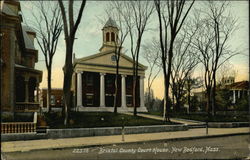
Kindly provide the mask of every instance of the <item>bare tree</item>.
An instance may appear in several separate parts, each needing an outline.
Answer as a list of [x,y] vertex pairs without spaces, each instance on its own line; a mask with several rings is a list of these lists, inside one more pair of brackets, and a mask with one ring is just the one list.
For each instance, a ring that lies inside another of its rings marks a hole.
[[148,74],[147,79],[147,91],[148,89],[147,98],[147,102],[148,108],[152,107],[153,103],[152,100],[151,102],[153,96],[152,89],[152,85],[154,81],[159,74],[161,70],[160,51],[160,49],[159,44],[155,38],[153,38],[151,42],[149,42],[142,46],[144,52],[143,53],[143,57],[147,62],[147,63],[149,66]]
[[121,13],[129,30],[130,44],[130,51],[132,56],[133,62],[133,97],[134,115],[138,114],[137,113],[136,98],[137,92],[136,88],[138,83],[138,64],[141,45],[142,38],[144,33],[146,29],[146,25],[148,24],[149,19],[153,12],[154,8],[152,2],[148,1],[124,1],[123,4],[124,11]]
[[68,121],[68,112],[71,107],[71,91],[70,91],[72,79],[73,69],[72,58],[74,42],[75,38],[75,34],[77,30],[82,18],[82,14],[86,3],[86,0],[82,0],[78,13],[76,21],[74,19],[74,9],[73,4],[74,6],[74,1],[72,0],[68,0],[68,16],[66,15],[66,11],[65,6],[62,0],[58,0],[61,11],[63,21],[66,50],[66,54],[65,63],[63,68],[64,74],[64,81],[63,85],[64,99],[65,104],[64,108],[64,112],[65,116],[64,125],[67,125]]
[[173,49],[175,40],[186,18],[194,3],[194,0],[190,1],[192,2],[188,2],[185,0],[171,0],[164,2],[159,1],[161,0],[155,0],[155,7],[157,12],[159,23],[159,34],[161,53],[163,71],[164,79],[164,110],[163,117],[164,121],[170,121],[169,116],[170,106],[167,106],[168,102],[169,89],[169,85],[171,72],[173,53]]
[[[52,68],[53,58],[55,54],[59,38],[60,35],[63,28],[62,22],[62,18],[60,13],[60,9],[58,3],[56,3],[48,1],[36,1],[38,2],[33,2],[35,7],[35,8],[32,9],[32,14],[34,18],[34,20],[32,23],[32,28],[36,31],[38,44],[45,58],[45,62],[47,70],[47,105],[48,112],[52,111],[51,110],[51,82]],[[38,15],[34,13],[34,11],[38,11]]]
[[193,110],[193,108],[191,106],[191,92],[193,89],[197,89],[202,87],[203,85],[203,81],[199,78],[201,77],[192,78],[191,75],[189,75],[186,80],[186,82],[184,86],[184,87],[187,92],[187,98],[188,108],[188,112],[194,111]]
[[185,30],[184,33],[180,34],[179,38],[177,38],[173,49],[175,54],[172,61],[172,70],[170,74],[171,76],[171,81],[172,83],[170,85],[172,89],[172,93],[176,100],[176,103],[174,107],[175,111],[179,112],[180,110],[181,105],[183,105],[185,100],[184,98],[185,92],[185,84],[187,83],[188,77],[190,77],[193,72],[199,61],[198,60],[197,53],[192,50],[191,43],[192,39],[196,32],[194,32],[189,36]]
[[228,61],[223,64],[221,66],[217,71],[217,83],[223,85],[223,79],[225,79],[231,77],[235,79],[237,75],[237,71],[234,66],[234,65],[230,63]]
[[232,57],[240,53],[232,50],[228,44],[229,38],[236,28],[236,20],[228,9],[230,2],[225,1],[219,2],[207,1],[205,7],[206,5],[206,11],[205,9],[198,11],[203,15],[197,18],[197,25],[199,25],[199,35],[195,39],[194,43],[195,48],[199,51],[200,55],[200,60],[205,70],[204,75],[206,91],[207,101],[207,111],[209,114],[211,111],[214,116],[216,112],[215,104],[216,90],[216,74],[221,65],[227,61]]
[[123,46],[123,44],[127,36],[129,31],[128,27],[125,22],[123,14],[124,12],[123,6],[123,2],[121,1],[116,1],[108,3],[107,7],[106,12],[109,17],[112,17],[113,21],[114,19],[115,21],[118,26],[119,31],[119,35],[115,40],[115,48],[114,52],[115,54],[116,70],[115,85],[114,104],[114,113],[117,113],[118,101],[118,89],[119,71],[119,66],[120,58]]

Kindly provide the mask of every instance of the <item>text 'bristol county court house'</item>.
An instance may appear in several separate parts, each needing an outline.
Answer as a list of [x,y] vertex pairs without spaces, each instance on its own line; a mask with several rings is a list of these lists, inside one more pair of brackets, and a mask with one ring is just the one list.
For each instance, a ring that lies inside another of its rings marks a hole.
[[[115,52],[116,44],[114,43],[118,40],[119,34],[119,30],[115,22],[110,18],[109,19],[102,29],[103,37],[103,42],[102,46],[99,50],[100,52],[96,54],[90,56],[77,59],[74,59],[74,71],[72,83],[73,94],[75,98],[75,104],[76,110],[81,111],[113,111],[114,98],[115,92],[116,61]],[[118,112],[133,111],[132,88],[133,90],[133,60],[125,54],[121,53],[119,65],[118,92]],[[137,87],[136,103],[137,111],[142,112],[146,112],[147,110],[144,103],[144,79],[145,71],[147,67],[139,63],[138,72],[139,79]]]

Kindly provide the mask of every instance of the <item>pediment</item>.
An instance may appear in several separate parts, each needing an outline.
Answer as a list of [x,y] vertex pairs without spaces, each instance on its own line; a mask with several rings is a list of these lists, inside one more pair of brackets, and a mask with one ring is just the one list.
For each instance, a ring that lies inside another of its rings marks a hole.
[[[78,59],[76,59],[75,63],[78,64],[83,64],[98,65],[98,66],[102,65],[106,67],[108,66],[112,67],[116,66],[116,62],[114,58],[115,57],[111,58],[116,54],[113,52],[107,52],[105,53],[99,53],[86,57]],[[120,58],[120,62],[119,63],[120,67],[129,68],[133,68],[133,59],[128,56],[124,54],[121,54]],[[139,70],[146,70],[147,68],[147,67],[139,63]]]

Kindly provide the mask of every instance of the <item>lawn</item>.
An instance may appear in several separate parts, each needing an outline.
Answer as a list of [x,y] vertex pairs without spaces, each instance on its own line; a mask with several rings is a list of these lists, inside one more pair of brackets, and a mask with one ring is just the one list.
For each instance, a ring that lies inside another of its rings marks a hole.
[[166,125],[177,124],[175,123],[165,122],[157,120],[150,119],[142,117],[130,115],[122,114],[119,113],[115,114],[111,112],[72,112],[70,115],[70,123],[66,126],[64,126],[63,121],[64,120],[62,116],[58,113],[45,114],[45,119],[47,123],[47,125],[51,128],[84,128],[105,127],[120,127],[124,124],[126,126],[135,126],[156,125],[161,125],[168,124]]

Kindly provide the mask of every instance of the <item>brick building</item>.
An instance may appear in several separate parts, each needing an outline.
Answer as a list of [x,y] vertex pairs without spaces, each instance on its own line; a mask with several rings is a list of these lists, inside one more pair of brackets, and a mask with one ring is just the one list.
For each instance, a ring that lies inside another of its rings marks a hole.
[[[59,88],[52,88],[51,91],[51,98],[50,100],[51,104],[51,108],[62,108],[64,104],[63,97],[63,89]],[[43,108],[47,108],[47,89],[45,88],[43,88],[41,94],[42,95],[41,98],[42,98],[41,100],[42,106]]]
[[31,112],[38,111],[39,107],[38,97],[39,95],[39,84],[42,79],[42,71],[35,69],[35,63],[38,62],[38,52],[34,46],[34,38],[36,37],[36,33],[30,28],[22,24],[22,19],[20,3],[19,1],[1,1],[1,10],[0,14],[1,20],[0,29],[1,27],[0,40],[0,45],[1,51],[0,60],[1,68],[0,81],[1,99],[0,101],[1,111],[6,113],[23,112]]

